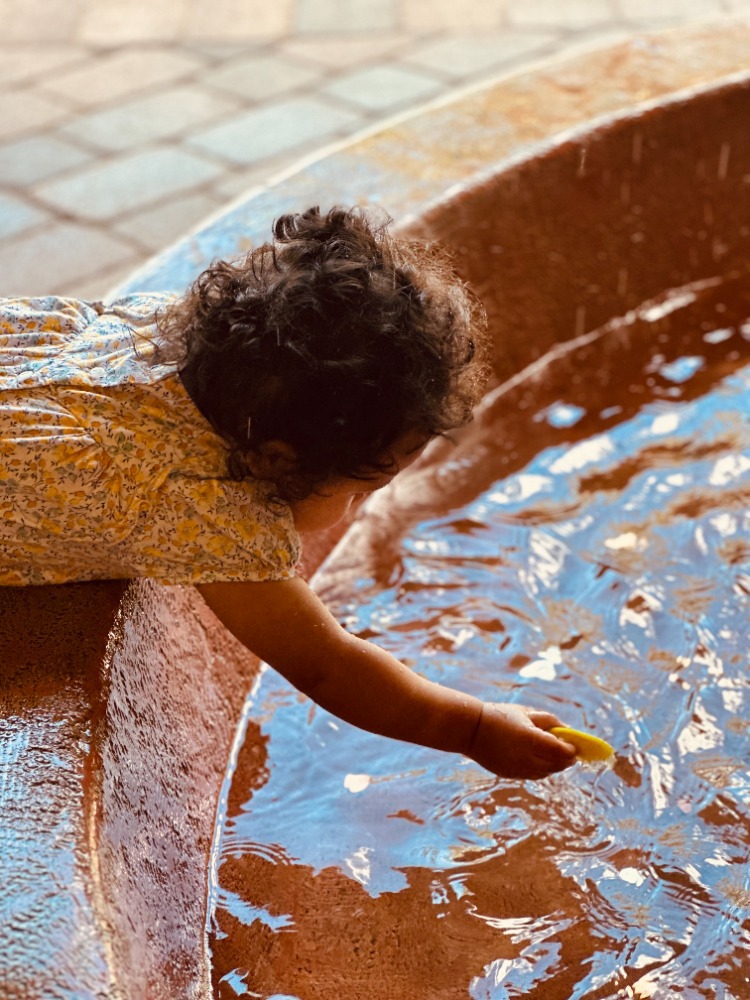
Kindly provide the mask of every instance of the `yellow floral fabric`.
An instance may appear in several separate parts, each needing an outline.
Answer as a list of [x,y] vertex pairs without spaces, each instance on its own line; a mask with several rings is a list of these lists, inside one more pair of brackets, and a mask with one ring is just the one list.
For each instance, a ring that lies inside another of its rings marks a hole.
[[106,305],[65,298],[0,299],[0,585],[22,585],[143,576],[165,583],[278,580],[293,576],[299,557],[299,541],[289,509],[267,505],[262,484],[225,479],[227,449],[189,397],[173,366],[153,364],[154,314],[170,300],[169,295],[131,295]]

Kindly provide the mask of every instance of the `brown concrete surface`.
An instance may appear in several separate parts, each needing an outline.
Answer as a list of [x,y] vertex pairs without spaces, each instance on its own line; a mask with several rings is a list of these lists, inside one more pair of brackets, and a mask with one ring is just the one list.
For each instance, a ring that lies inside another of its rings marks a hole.
[[208,862],[219,788],[254,662],[221,627],[191,588],[167,588],[141,582],[0,590],[2,672],[1,691],[3,744],[1,890],[3,921],[0,981],[3,998],[77,997],[172,998],[208,995],[208,961],[204,938]]
[[108,995],[113,983],[94,899],[96,876],[92,869],[89,818],[95,800],[91,793],[95,770],[92,755],[94,731],[103,711],[100,676],[123,588],[121,584],[88,584],[54,588],[0,589],[0,718],[1,748],[0,811],[0,886],[2,949],[0,953],[0,994],[8,999],[42,997],[46,989],[88,998]]
[[[2,720],[2,909],[9,945],[0,952],[0,993],[19,1000],[47,996],[149,998],[222,995],[221,978],[250,959],[291,977],[299,960],[292,934],[257,942],[245,925],[224,925],[210,955],[205,935],[211,840],[222,779],[254,663],[216,624],[193,590],[138,582],[124,592],[119,584],[0,592],[3,629]],[[746,246],[748,84],[743,80],[645,114],[627,109],[647,99],[661,103],[675,88],[715,82],[744,67],[750,31],[742,23],[722,32],[694,32],[622,46],[481,90],[423,118],[402,122],[355,147],[393,166],[394,198],[410,197],[402,172],[416,147],[428,140],[445,155],[434,159],[437,191],[464,156],[467,176],[493,165],[413,223],[413,230],[445,238],[461,255],[461,265],[485,295],[499,337],[517,338],[512,368],[497,367],[499,379],[533,358],[542,346],[583,333],[652,291],[725,270],[741,259]],[[459,497],[464,482],[438,477],[432,462],[444,457],[437,448],[421,467],[372,504],[343,541],[317,580],[333,606],[394,533],[422,504],[422,487]],[[340,937],[307,954],[306,999],[374,996],[346,963],[351,941],[342,927]],[[263,778],[265,748],[251,724],[229,795],[230,810]],[[253,877],[263,892],[317,892],[310,912],[324,909],[328,892],[352,892],[337,876],[329,888],[266,884],[264,872],[228,868],[218,874],[229,881]],[[495,170],[497,147],[486,142],[500,107],[526,137],[505,151],[524,160]],[[567,125],[622,112],[622,120],[555,141]],[[390,937],[386,926],[367,943],[373,970],[387,961]],[[481,421],[455,454],[481,457]],[[519,261],[494,247],[521,246]],[[386,920],[408,920],[408,913],[389,913]],[[383,979],[396,997],[400,981]]]
[[109,659],[102,692],[104,707],[94,738],[95,797],[90,846],[96,874],[95,900],[114,978],[125,997],[163,998],[207,996],[209,974],[204,925],[207,906],[207,871],[221,779],[228,760],[237,720],[257,663],[218,623],[192,588],[160,587],[146,581],[133,584],[124,596],[110,641]]

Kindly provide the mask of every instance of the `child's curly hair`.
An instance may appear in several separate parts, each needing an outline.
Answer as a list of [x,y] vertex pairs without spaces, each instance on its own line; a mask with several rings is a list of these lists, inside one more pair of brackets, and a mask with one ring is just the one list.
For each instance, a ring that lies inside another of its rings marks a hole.
[[389,449],[405,434],[414,430],[433,437],[465,424],[482,394],[488,373],[485,315],[477,299],[457,275],[446,252],[435,245],[393,238],[386,224],[374,225],[361,210],[334,208],[323,215],[318,207],[280,217],[273,226],[274,242],[259,246],[238,262],[217,261],[201,274],[186,295],[158,316],[158,359],[175,361],[194,401],[229,447],[228,474],[237,480],[252,476],[252,458],[268,441],[284,441],[297,455],[293,469],[274,485],[279,500],[301,500],[330,478],[366,478],[388,468]]

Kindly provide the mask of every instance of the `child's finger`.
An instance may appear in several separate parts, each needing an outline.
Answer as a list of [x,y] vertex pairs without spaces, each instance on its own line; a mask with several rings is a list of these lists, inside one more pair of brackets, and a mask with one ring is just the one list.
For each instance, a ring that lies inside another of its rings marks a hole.
[[535,710],[529,710],[528,717],[535,726],[545,734],[539,738],[543,741],[547,752],[545,756],[549,759],[561,759],[565,760],[564,766],[569,766],[573,761],[577,753],[576,747],[572,744],[555,735],[548,733],[547,730],[561,724],[553,713]]
[[562,767],[565,767],[572,763],[576,755],[576,748],[572,744],[553,735],[545,732],[538,735],[537,740],[537,754],[545,760],[562,762]]
[[535,759],[530,762],[529,772],[527,777],[537,780],[562,771],[571,766],[572,760],[557,761],[553,761],[545,759]]
[[562,770],[572,765],[576,759],[576,749],[573,745],[554,736],[547,737],[545,733],[544,739],[538,741],[535,749],[534,758],[555,770]]
[[527,712],[528,717],[539,729],[547,730],[556,726],[560,726],[564,724],[553,713],[541,710],[529,709]]

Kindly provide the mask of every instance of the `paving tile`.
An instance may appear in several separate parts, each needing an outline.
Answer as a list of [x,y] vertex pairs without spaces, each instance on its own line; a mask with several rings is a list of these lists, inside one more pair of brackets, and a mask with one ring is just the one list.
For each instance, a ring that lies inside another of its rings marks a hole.
[[667,18],[683,20],[694,17],[714,18],[722,14],[721,5],[715,0],[659,0],[658,4],[650,0],[618,0],[619,12],[624,19],[642,21],[652,19],[662,20]]
[[389,31],[398,27],[399,4],[394,0],[297,0],[294,26],[298,32],[346,32]]
[[50,219],[50,215],[33,206],[13,195],[0,193],[0,238],[6,238],[20,233]]
[[100,0],[86,4],[79,22],[77,34],[80,41],[100,45],[110,45],[114,42],[119,45],[140,41],[171,40],[178,36],[186,12],[187,0]]
[[65,118],[66,110],[58,104],[31,90],[11,90],[0,94],[0,140],[16,136],[56,124]]
[[[476,28],[497,28],[501,23],[505,3],[500,0],[471,0],[471,3],[462,3],[457,0],[401,0],[402,11],[401,18],[403,27],[410,32],[432,33],[458,30],[467,31]],[[537,1],[531,0],[531,6]]]
[[87,301],[110,300],[114,297],[110,293],[124,283],[134,271],[144,265],[153,255],[148,252],[131,258],[126,262],[111,268],[100,269],[95,273],[83,277],[72,279],[63,286],[62,294],[69,295]]
[[228,96],[223,96],[196,85],[185,85],[171,88],[156,94],[132,100],[118,106],[75,117],[60,130],[65,134],[88,142],[103,149],[115,151],[128,149],[147,142],[171,137],[185,131],[226,116],[238,108],[238,101]]
[[183,30],[184,37],[201,40],[272,39],[285,34],[290,30],[293,13],[294,0],[188,0]]
[[49,227],[34,233],[3,241],[0,245],[0,295],[20,296],[60,294],[70,287],[75,280],[86,277],[95,272],[120,264],[125,265],[135,261],[131,248],[123,242],[93,227],[69,223]]
[[[276,174],[272,168],[266,169],[267,160],[262,164],[248,170],[235,173],[230,173],[213,186],[213,190],[228,204],[242,198],[257,187],[262,186]],[[288,162],[287,158],[284,158],[284,163]]]
[[20,139],[0,145],[0,183],[26,186],[37,183],[63,171],[83,165],[91,160],[91,156],[63,139],[49,135],[39,135]]
[[102,220],[112,218],[131,210],[135,210],[158,199],[196,187],[216,177],[221,171],[220,166],[180,149],[168,148],[155,148],[107,161],[76,172],[74,176],[43,184],[36,188],[37,197],[58,209],[87,219]]
[[0,20],[3,43],[14,42],[30,42],[36,44],[52,41],[66,41],[75,39],[82,11],[86,5],[86,0],[68,0],[52,4],[48,0],[0,0]]
[[294,149],[313,140],[322,145],[335,135],[352,130],[362,122],[358,115],[343,109],[335,108],[315,98],[297,98],[265,106],[236,117],[228,122],[194,135],[189,140],[190,145],[242,165],[250,165],[259,161]]
[[292,154],[286,153],[260,162],[248,168],[231,171],[212,184],[212,190],[224,204],[234,201],[246,195],[253,189],[274,180],[278,175],[299,163],[301,159],[318,151],[321,147],[317,140],[304,145],[297,147]]
[[351,33],[332,36],[293,36],[282,43],[282,51],[336,69],[359,65],[381,59],[387,55],[398,52],[408,46],[411,40],[407,34],[398,32],[384,33],[380,32],[369,37]]
[[407,54],[408,63],[444,74],[456,80],[472,76],[478,76],[491,70],[543,52],[550,47],[558,35],[548,31],[523,31],[510,29],[491,35],[455,35],[416,48]]
[[267,55],[252,54],[224,64],[218,69],[202,75],[202,83],[217,87],[253,101],[261,101],[271,99],[317,81],[321,74],[318,70],[306,67],[290,59],[275,54]]
[[268,51],[268,42],[261,40],[257,41],[247,40],[236,42],[225,40],[217,40],[213,42],[189,39],[183,44],[187,50],[209,58],[212,63],[218,63],[253,54],[261,54]]
[[150,252],[157,252],[187,232],[221,207],[223,201],[217,196],[210,197],[204,194],[192,194],[148,209],[131,215],[117,223],[114,231],[134,240]]
[[612,22],[617,20],[617,13],[613,0],[544,0],[508,0],[505,15],[507,24],[521,26],[530,25],[552,26],[577,29],[589,27],[594,23]]
[[170,83],[196,72],[205,66],[204,60],[197,55],[181,51],[172,51],[162,48],[138,47],[111,53],[92,60],[86,65],[66,73],[56,74],[41,87],[48,92],[84,106],[94,106],[130,96],[155,85]]
[[48,73],[58,71],[64,66],[79,62],[88,56],[87,50],[81,46],[71,45],[20,43],[10,47],[4,44],[0,66],[0,84],[18,83],[43,76]]
[[579,52],[584,52],[599,48],[608,47],[634,39],[634,32],[632,27],[627,27],[622,24],[606,24],[602,23],[580,31],[576,31],[574,35],[569,35],[555,44],[555,54],[564,55],[566,59],[574,56]]
[[442,84],[432,76],[428,76],[418,71],[396,66],[376,66],[344,75],[323,88],[324,92],[352,103],[368,111],[381,111],[386,112],[396,107],[418,102],[434,96],[442,90]]

